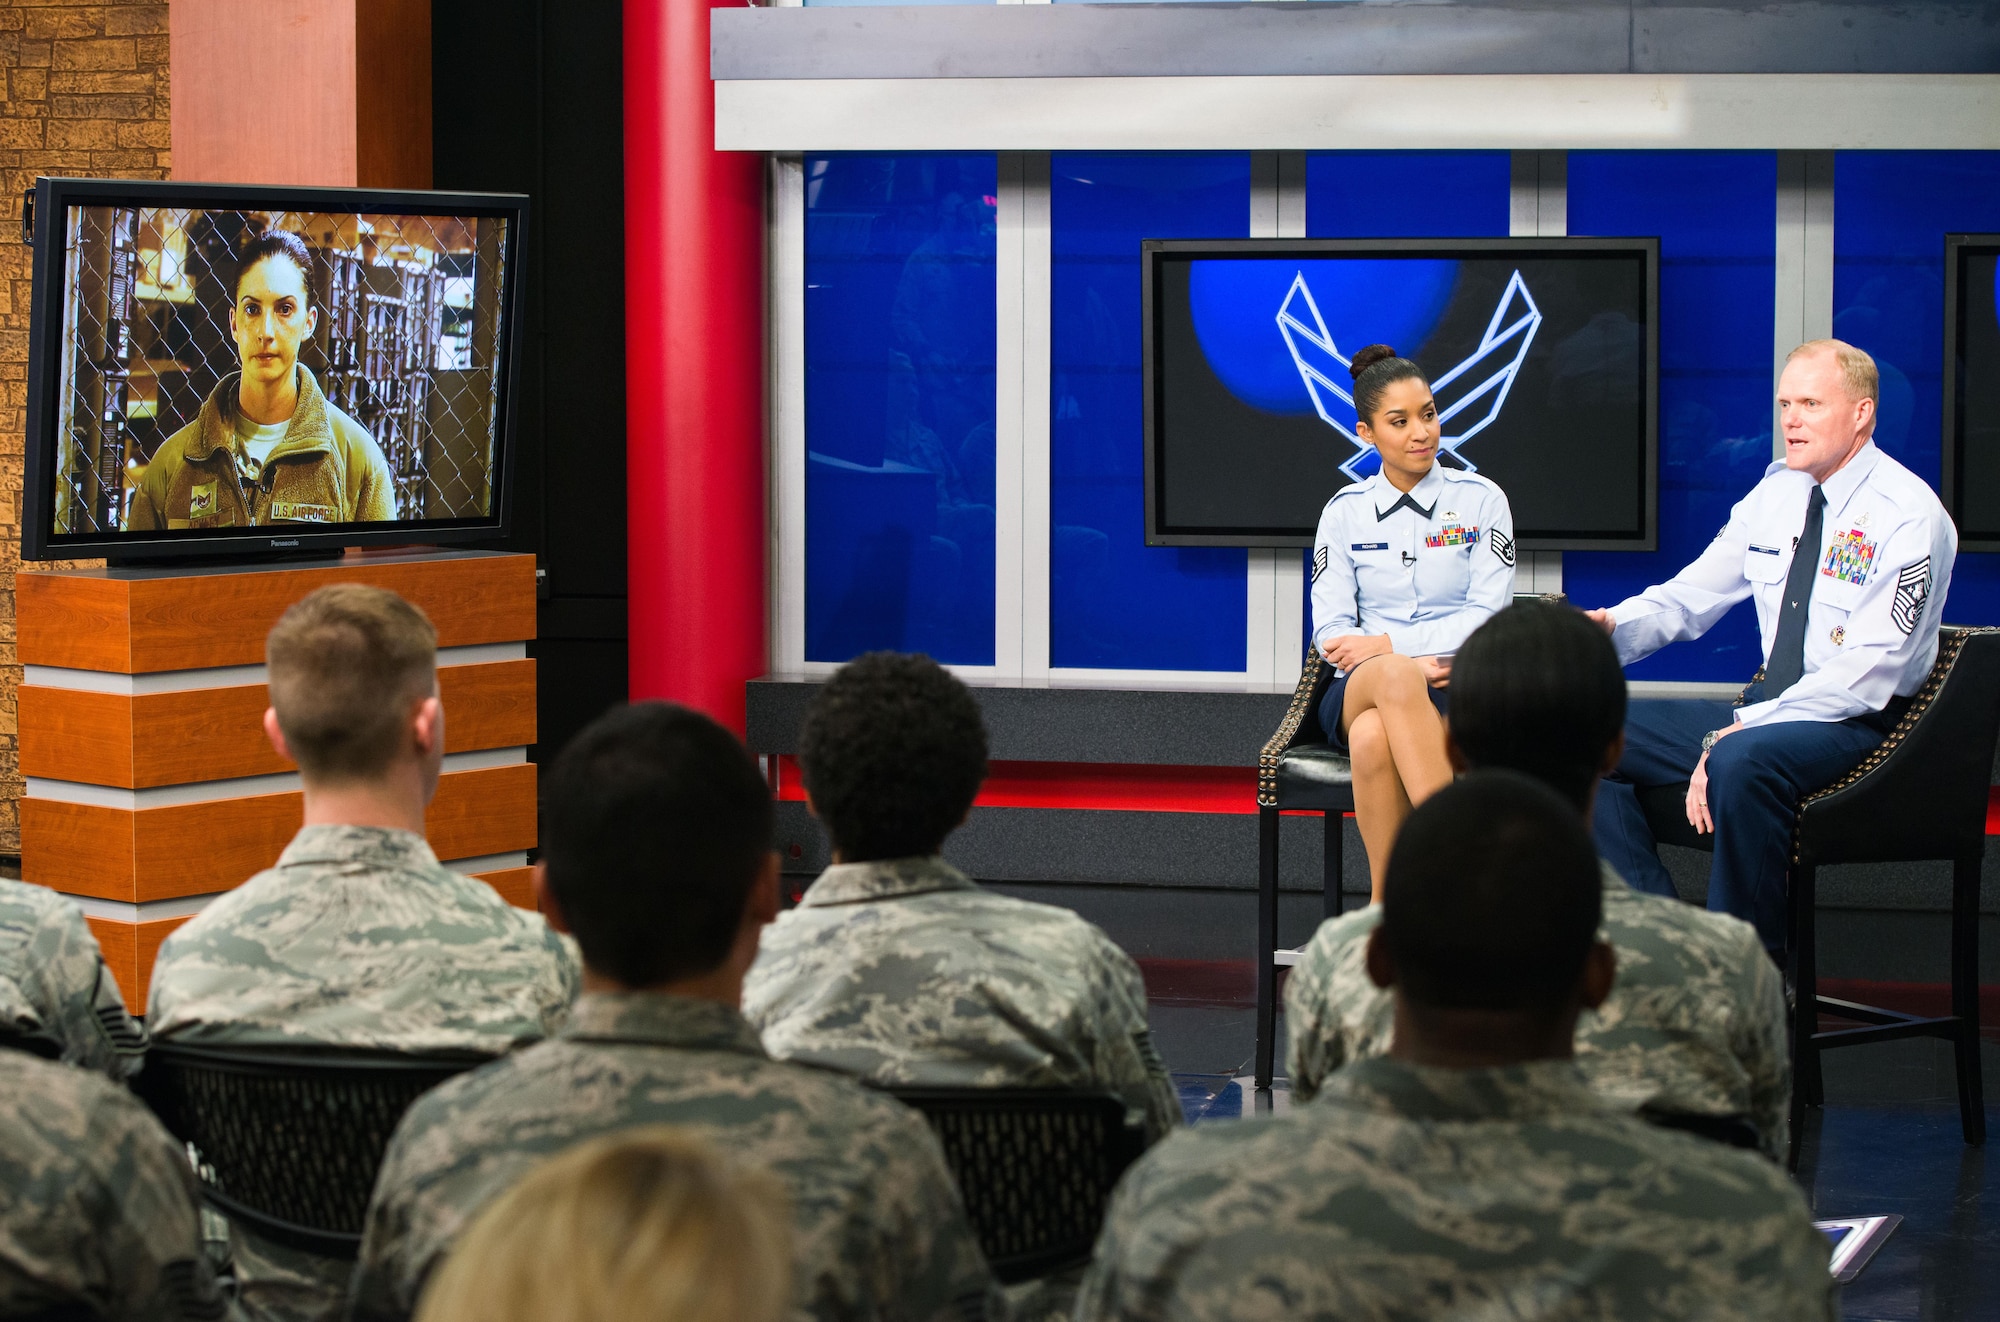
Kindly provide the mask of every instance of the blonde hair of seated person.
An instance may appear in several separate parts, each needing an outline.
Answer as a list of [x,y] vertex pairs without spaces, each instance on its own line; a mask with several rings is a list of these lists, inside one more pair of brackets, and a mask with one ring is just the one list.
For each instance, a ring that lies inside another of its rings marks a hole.
[[784,1190],[768,1173],[734,1167],[706,1144],[671,1126],[652,1126],[619,1132],[567,1150],[545,1161],[480,1212],[426,1286],[415,1322],[625,1322],[628,1318],[660,1322],[731,1319],[735,1322],[780,1322],[788,1310],[791,1279],[791,1222]]

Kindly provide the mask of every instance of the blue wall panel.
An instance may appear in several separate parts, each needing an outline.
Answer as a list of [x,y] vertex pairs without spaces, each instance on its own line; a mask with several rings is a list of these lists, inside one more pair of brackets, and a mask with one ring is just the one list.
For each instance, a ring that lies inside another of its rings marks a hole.
[[[1879,445],[1935,487],[1940,479],[1942,425],[1943,239],[1947,232],[2000,232],[2000,152],[1842,152],[1836,157],[1834,239],[1835,244],[1834,333],[1875,356],[1882,379],[1876,439]],[[1963,552],[1957,560],[1944,617],[1955,624],[2000,624],[2000,554]]]
[[1313,237],[1505,237],[1510,231],[1511,153],[1504,151],[1439,151],[1431,152],[1328,152],[1307,156],[1307,234]]
[[[1661,237],[1659,334],[1660,548],[1656,553],[1568,552],[1563,560],[1565,592],[1579,607],[1605,607],[1671,576],[1698,555],[1771,462],[1773,308],[1775,296],[1776,162],[1774,153],[1572,152],[1568,159],[1568,232],[1575,235]],[[1746,602],[1698,641],[1670,646],[1628,670],[1632,678],[1695,681],[1747,681],[1762,660],[1753,611]]]
[[1060,154],[1052,158],[1052,363],[1050,659],[1058,667],[1240,671],[1246,665],[1247,559],[1241,549],[1147,547],[1144,543],[1141,282],[1140,242],[1147,238],[1243,238],[1249,225],[1249,154]]
[[947,663],[993,664],[995,648],[995,158],[991,155],[881,154],[806,158],[806,659],[841,662],[870,649],[924,651]]

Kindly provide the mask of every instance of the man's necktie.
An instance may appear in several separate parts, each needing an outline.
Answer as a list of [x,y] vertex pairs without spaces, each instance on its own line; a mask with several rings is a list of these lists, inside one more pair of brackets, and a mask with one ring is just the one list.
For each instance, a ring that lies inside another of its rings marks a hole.
[[1818,565],[1825,500],[1823,489],[1815,484],[1810,496],[1804,527],[1796,544],[1780,607],[1780,617],[1772,650],[1766,665],[1762,692],[1766,698],[1776,698],[1798,681],[1804,673],[1804,642],[1807,616]]

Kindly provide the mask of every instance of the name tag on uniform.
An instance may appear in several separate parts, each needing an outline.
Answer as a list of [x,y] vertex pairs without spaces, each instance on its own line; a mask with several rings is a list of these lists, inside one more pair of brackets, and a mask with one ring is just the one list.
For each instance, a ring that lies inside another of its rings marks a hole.
[[327,506],[284,501],[274,501],[271,506],[270,516],[273,521],[300,521],[326,523],[335,522],[335,510]]
[[1780,549],[1752,544],[1747,549],[1753,553],[1777,556],[1782,554]]
[[1368,543],[1359,543],[1351,544],[1351,551],[1377,551],[1389,549],[1389,544],[1385,542],[1372,542]]
[[210,482],[192,485],[190,495],[188,517],[192,519],[201,518],[215,514],[217,507],[217,483]]

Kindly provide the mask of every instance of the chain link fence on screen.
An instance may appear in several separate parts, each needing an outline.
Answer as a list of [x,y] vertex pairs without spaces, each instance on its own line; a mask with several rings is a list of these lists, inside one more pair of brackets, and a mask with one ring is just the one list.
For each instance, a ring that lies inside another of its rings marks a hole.
[[[505,220],[492,218],[364,214],[312,214],[96,206],[72,208],[67,216],[54,530],[58,535],[133,531],[149,466],[211,451],[198,439],[206,431],[234,449],[243,516],[258,524],[302,517],[329,522],[486,518],[492,511]],[[387,499],[376,491],[363,509],[269,501],[272,476],[323,457],[294,424],[276,444],[256,445],[258,421],[237,406],[243,375],[280,372],[288,355],[305,371],[294,377],[302,407],[317,390],[347,466],[386,475]],[[267,309],[237,305],[244,244],[276,230],[298,236],[308,254],[307,309],[295,316],[290,339],[254,324]],[[198,495],[192,508],[164,526],[229,526],[232,503]],[[254,499],[261,474],[267,500]]]

